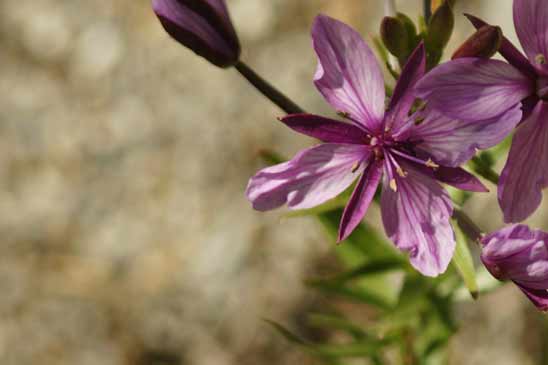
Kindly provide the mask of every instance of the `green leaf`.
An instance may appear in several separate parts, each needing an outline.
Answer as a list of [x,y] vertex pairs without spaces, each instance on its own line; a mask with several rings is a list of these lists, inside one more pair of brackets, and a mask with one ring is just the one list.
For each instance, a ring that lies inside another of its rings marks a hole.
[[289,330],[282,325],[272,320],[267,319],[263,319],[266,323],[273,327],[278,333],[282,335],[285,339],[294,344],[302,346],[310,346],[310,344],[306,341],[300,338],[298,335],[294,334]]
[[347,272],[338,275],[332,278],[319,280],[320,281],[329,282],[333,284],[344,284],[349,281],[365,276],[373,274],[379,274],[400,269],[405,268],[407,263],[402,257],[393,257],[384,259],[382,258],[375,261],[369,261]]
[[[362,259],[366,258],[371,260],[393,258],[402,258],[402,255],[389,243],[383,238],[366,222],[362,222],[346,240],[337,246],[337,253],[344,251],[346,247],[350,246],[355,249],[352,251],[357,251],[361,253]],[[326,230],[329,237],[334,241],[338,238],[338,229],[343,210],[338,209],[323,214],[319,216],[320,221]],[[351,267],[354,267],[363,264],[363,259],[356,262],[353,260],[348,260],[345,264]],[[346,260],[343,252],[341,259]]]
[[473,298],[477,298],[479,289],[477,283],[476,274],[471,253],[468,245],[467,238],[460,228],[456,221],[453,220],[453,226],[456,237],[456,247],[453,259],[453,263],[463,280],[470,293]]
[[366,358],[376,356],[381,348],[390,343],[391,339],[377,340],[379,339],[369,339],[365,341],[356,342],[348,344],[315,344],[304,340],[287,329],[282,325],[271,320],[265,320],[265,322],[272,326],[275,330],[291,343],[295,344],[314,356],[330,361],[330,365],[339,358],[353,358],[364,357]]
[[[339,296],[358,302],[365,303],[383,310],[387,310],[391,308],[393,304],[386,296],[384,292],[372,289],[370,285],[352,285],[341,285],[337,283],[333,283],[322,281],[316,281],[312,282],[307,282],[307,285],[311,287],[322,291],[327,294]],[[384,287],[385,290],[388,287]]]
[[359,340],[367,338],[372,335],[360,327],[349,320],[343,317],[336,315],[332,315],[316,313],[308,314],[307,323],[312,327],[321,328],[325,328],[333,330],[337,330],[345,332],[352,336],[354,339]]

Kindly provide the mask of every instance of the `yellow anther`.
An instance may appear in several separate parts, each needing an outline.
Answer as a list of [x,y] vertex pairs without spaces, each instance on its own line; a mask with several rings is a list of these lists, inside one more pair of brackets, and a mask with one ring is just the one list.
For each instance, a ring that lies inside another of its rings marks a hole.
[[399,176],[403,177],[403,178],[407,177],[408,173],[405,171],[400,167],[399,166],[396,170]]
[[439,168],[439,165],[434,162],[430,159],[428,159],[425,164],[427,165],[425,166],[432,168],[432,169],[436,169]]
[[397,192],[397,184],[395,179],[391,179],[389,185],[391,189],[395,192]]
[[352,168],[351,172],[354,173],[359,169],[360,164],[361,163],[357,162],[352,166]]
[[535,61],[537,64],[544,65],[546,64],[546,58],[543,54],[539,54],[535,56]]

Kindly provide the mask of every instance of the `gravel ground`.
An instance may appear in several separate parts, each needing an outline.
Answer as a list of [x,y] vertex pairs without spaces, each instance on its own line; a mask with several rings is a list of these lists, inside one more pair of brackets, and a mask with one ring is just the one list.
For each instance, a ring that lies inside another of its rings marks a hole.
[[[0,232],[4,238],[0,250],[0,364],[10,365],[45,364],[114,365],[193,364],[199,365],[260,364],[307,364],[308,359],[264,325],[263,316],[290,323],[318,300],[301,282],[331,257],[333,243],[326,240],[318,226],[308,219],[281,220],[279,213],[254,213],[242,194],[248,178],[261,165],[256,151],[267,146],[289,155],[311,141],[288,132],[274,121],[282,113],[258,95],[233,71],[217,70],[171,41],[159,26],[147,0],[1,0],[0,5],[0,177]],[[320,11],[344,20],[368,34],[374,33],[382,15],[382,2],[373,0],[228,0],[244,46],[243,59],[308,109],[324,114],[331,113],[310,83],[316,63],[310,44],[309,29],[314,15]],[[538,319],[515,289],[508,288],[461,309],[462,332],[453,343],[455,364],[532,364],[538,346],[528,324]],[[510,0],[466,4],[462,10],[477,10],[493,20],[510,21]],[[499,212],[487,217],[484,211],[498,212],[493,194],[466,208],[490,230],[500,225]],[[400,1],[403,9],[416,15],[418,1]],[[472,30],[459,19],[460,39]],[[537,214],[531,221],[540,227],[546,214]]]

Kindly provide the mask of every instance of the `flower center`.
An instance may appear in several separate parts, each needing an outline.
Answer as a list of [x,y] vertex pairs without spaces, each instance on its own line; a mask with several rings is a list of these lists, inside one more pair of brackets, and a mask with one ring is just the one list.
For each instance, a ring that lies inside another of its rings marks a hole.
[[384,159],[384,149],[393,145],[393,142],[389,136],[383,135],[378,135],[376,136],[371,136],[367,144],[371,147],[374,154],[376,160],[380,160]]
[[548,100],[548,77],[539,77],[537,81],[537,94],[540,98],[544,100]]

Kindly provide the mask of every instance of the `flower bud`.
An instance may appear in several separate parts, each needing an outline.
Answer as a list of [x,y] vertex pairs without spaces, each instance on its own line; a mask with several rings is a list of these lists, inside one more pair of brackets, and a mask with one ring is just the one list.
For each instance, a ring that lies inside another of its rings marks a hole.
[[538,308],[544,311],[548,310],[548,233],[536,230],[531,230],[527,225],[513,225],[486,236],[481,240],[482,248],[481,260],[492,275],[499,280],[510,280],[514,282]]
[[206,59],[213,64],[220,67],[227,67],[232,66],[238,62],[240,54],[240,44],[236,33],[231,22],[227,8],[224,0],[152,0],[152,6],[162,25],[168,34],[180,43]]
[[487,59],[491,57],[498,52],[499,49],[503,40],[503,34],[500,27],[496,26],[485,25],[480,28],[461,45],[453,55],[452,59],[468,57],[486,58]]
[[406,27],[402,21],[395,17],[387,17],[382,20],[380,32],[382,40],[388,51],[399,59],[403,57],[407,57],[409,53],[408,38]]
[[[443,4],[444,0],[432,0],[431,5],[431,9],[432,13],[433,13]],[[454,6],[455,0],[447,0],[447,1],[452,8]]]
[[440,51],[445,48],[452,34],[454,26],[454,15],[449,1],[445,0],[436,10],[433,14],[429,22],[427,35],[425,41],[428,49]]

